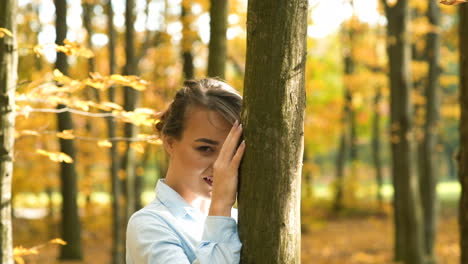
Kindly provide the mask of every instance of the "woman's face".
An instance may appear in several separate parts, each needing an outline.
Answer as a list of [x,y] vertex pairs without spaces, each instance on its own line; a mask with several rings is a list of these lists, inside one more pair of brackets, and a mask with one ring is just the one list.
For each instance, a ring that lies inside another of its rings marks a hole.
[[217,112],[200,107],[188,107],[184,127],[185,127],[180,140],[169,138],[165,141],[165,147],[170,156],[170,163],[166,183],[176,191],[186,200],[190,202],[198,198],[205,198],[210,199],[212,190],[213,165],[228,134],[232,126],[222,115]]

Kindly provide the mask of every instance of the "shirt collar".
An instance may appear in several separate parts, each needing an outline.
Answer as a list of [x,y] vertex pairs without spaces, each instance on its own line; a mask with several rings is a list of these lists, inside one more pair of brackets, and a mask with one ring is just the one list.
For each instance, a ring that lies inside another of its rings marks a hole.
[[198,210],[194,208],[183,199],[176,191],[166,184],[164,179],[160,179],[157,183],[155,190],[156,194],[156,198],[159,199],[162,204],[166,206],[173,215],[177,217],[184,217],[187,213],[193,217],[197,217],[201,214]]

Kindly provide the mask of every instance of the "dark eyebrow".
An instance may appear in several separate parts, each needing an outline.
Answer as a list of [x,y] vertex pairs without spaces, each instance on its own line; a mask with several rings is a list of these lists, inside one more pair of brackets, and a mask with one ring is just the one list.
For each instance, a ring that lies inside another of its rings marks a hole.
[[220,142],[209,139],[205,138],[198,138],[200,139],[196,139],[195,142],[202,142],[214,145],[218,145],[219,143]]

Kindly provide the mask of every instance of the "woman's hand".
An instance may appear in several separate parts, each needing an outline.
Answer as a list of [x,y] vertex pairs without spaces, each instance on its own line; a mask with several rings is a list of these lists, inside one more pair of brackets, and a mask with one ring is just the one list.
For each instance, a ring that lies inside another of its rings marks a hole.
[[245,144],[244,140],[237,148],[237,144],[242,134],[242,126],[236,121],[224,142],[217,159],[213,165],[213,188],[209,213],[212,216],[231,216],[231,209],[236,200],[237,187],[238,183],[238,173],[239,165],[244,153],[245,148]]

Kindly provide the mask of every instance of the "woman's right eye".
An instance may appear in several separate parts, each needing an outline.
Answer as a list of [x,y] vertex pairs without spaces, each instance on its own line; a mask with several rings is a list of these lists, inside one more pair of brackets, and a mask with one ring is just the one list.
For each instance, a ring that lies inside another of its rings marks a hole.
[[203,153],[206,154],[213,152],[213,149],[211,147],[207,146],[201,146],[197,148],[198,151]]

